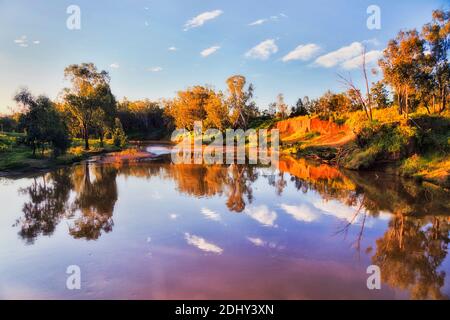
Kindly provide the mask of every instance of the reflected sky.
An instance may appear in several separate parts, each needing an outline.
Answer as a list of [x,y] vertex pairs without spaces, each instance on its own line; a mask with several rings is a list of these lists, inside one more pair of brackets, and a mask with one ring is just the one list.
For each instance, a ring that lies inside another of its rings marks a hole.
[[[448,192],[432,186],[423,186],[395,177],[372,173],[343,172],[328,166],[290,158],[280,158],[280,170],[264,167],[236,165],[174,165],[162,159],[136,163],[85,163],[47,173],[14,180],[2,179],[0,185],[0,197],[3,204],[0,217],[0,298],[28,298],[97,299],[101,298],[180,299],[374,299],[387,298],[443,299],[450,295],[448,246],[450,221]],[[79,265],[82,273],[81,290],[66,290],[66,268],[70,265]],[[366,268],[372,264],[380,265],[382,275],[382,290],[368,290]],[[158,154],[165,154],[164,147],[157,146]]]

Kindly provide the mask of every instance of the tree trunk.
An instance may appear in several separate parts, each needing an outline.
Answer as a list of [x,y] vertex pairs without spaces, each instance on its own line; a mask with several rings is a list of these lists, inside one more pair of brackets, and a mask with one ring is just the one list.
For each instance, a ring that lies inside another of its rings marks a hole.
[[436,113],[435,104],[435,94],[433,94],[433,98],[432,107],[433,113]]
[[103,147],[104,145],[103,137],[104,135],[101,129],[99,133],[100,142],[100,146]]
[[397,96],[398,102],[399,113],[401,116],[403,112],[402,105],[401,90],[398,90]]
[[440,111],[441,112],[443,112],[446,108],[446,90],[444,85],[442,92],[442,107]]
[[409,111],[409,92],[408,88],[406,88],[405,105],[405,109],[406,117],[408,117]]
[[88,126],[86,125],[84,125],[84,134],[85,146],[85,150],[89,150],[89,137]]

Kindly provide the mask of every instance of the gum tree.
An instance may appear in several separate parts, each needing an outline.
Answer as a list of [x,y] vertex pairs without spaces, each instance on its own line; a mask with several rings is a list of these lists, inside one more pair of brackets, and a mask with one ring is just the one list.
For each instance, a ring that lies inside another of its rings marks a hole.
[[80,126],[82,135],[85,141],[85,149],[89,151],[89,137],[91,130],[96,129],[100,136],[103,136],[104,128],[108,123],[108,119],[114,119],[114,115],[116,111],[116,102],[109,85],[110,78],[106,71],[98,71],[94,64],[90,63],[83,63],[78,65],[76,64],[68,66],[64,72],[65,77],[71,81],[72,87],[64,89],[64,97],[65,105],[70,115],[76,120],[75,122]]

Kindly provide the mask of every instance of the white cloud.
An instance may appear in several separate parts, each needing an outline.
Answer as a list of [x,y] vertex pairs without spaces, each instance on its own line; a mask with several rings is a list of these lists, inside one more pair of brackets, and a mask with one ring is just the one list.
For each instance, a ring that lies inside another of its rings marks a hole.
[[285,62],[293,60],[301,60],[306,61],[312,58],[313,57],[319,52],[320,48],[318,45],[311,43],[312,44],[301,45],[297,46],[294,50],[290,52],[282,58],[282,61]]
[[176,51],[179,49],[174,46],[172,46],[167,49],[170,51]]
[[148,68],[148,71],[151,72],[159,72],[163,70],[163,68],[158,66],[156,67]]
[[350,45],[343,47],[337,50],[321,56],[317,58],[315,62],[319,65],[328,68],[333,67],[355,57],[362,54],[363,49],[363,45],[359,42],[355,42]]
[[206,241],[205,239],[195,235],[190,235],[189,233],[185,233],[185,238],[188,244],[189,244],[196,247],[201,250],[206,252],[210,252],[218,254],[221,254],[223,251],[223,249],[216,245],[212,243]]
[[299,221],[309,222],[313,222],[319,218],[319,216],[313,209],[306,205],[294,206],[283,204],[282,203],[281,208],[287,213],[293,217],[295,219]]
[[206,49],[200,52],[201,56],[206,57],[214,53],[221,48],[219,47],[221,46],[213,46],[211,47]]
[[350,223],[350,222],[357,223],[362,216],[363,211],[355,220],[354,217],[358,209],[357,206],[348,206],[336,200],[331,200],[327,201],[323,200],[316,200],[313,204],[316,208],[322,211],[322,214],[330,215],[342,220],[345,220]]
[[247,238],[250,242],[256,246],[264,246],[266,245],[266,241],[262,240],[261,238],[257,238],[247,237]]
[[[345,69],[349,70],[351,69],[355,69],[361,67],[363,62],[363,56],[361,53],[361,55],[346,61],[340,65]],[[374,50],[370,51],[365,54],[366,64],[367,65],[371,64],[377,61],[383,56],[383,52],[378,50]]]
[[216,221],[220,221],[221,219],[220,215],[217,213],[207,208],[202,208],[201,211],[204,216],[208,219]]
[[224,12],[221,10],[213,10],[215,11],[211,11],[202,13],[186,22],[185,26],[184,27],[184,31],[186,31],[192,28],[200,27],[200,26],[204,25],[204,23],[208,21],[216,18],[222,14]]
[[268,18],[259,19],[253,22],[248,24],[250,26],[254,26],[261,25],[267,22],[272,21],[277,21],[281,18],[287,18],[287,15],[280,13],[279,15],[275,15],[271,16]]
[[270,211],[268,207],[264,205],[256,207],[250,207],[245,210],[245,213],[255,220],[262,224],[262,225],[267,226],[274,227],[275,225],[274,223],[277,218],[277,216],[276,212],[272,211]]
[[278,52],[278,48],[276,44],[274,39],[269,39],[260,43],[256,46],[249,50],[245,55],[246,57],[255,59],[266,60],[273,54],[277,52]]
[[249,26],[253,26],[260,25],[268,21],[266,20],[268,19],[259,19],[253,22],[248,24]]
[[117,63],[112,63],[110,66],[110,68],[117,69],[121,66]]
[[379,46],[381,45],[380,41],[376,38],[371,38],[373,39],[364,40],[363,43],[366,44],[375,46]]
[[172,213],[169,215],[170,219],[175,220],[178,218],[178,215],[174,213]]
[[27,36],[24,35],[19,38],[14,40],[15,43],[18,44],[23,44],[27,42]]
[[[19,38],[14,40],[14,43],[21,47],[28,47],[29,45],[28,39],[26,35],[24,35]],[[39,46],[40,42],[39,40],[35,40],[30,43],[32,43]]]

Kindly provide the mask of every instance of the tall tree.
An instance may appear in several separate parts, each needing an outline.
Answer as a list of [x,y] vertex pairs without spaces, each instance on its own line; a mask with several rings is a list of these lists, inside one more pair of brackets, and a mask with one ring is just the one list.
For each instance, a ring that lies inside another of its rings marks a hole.
[[424,41],[416,30],[402,31],[397,35],[396,39],[390,41],[384,52],[384,57],[378,62],[384,73],[384,79],[394,90],[398,99],[399,113],[407,116],[410,111],[410,97],[415,91],[418,85],[418,76],[423,68],[423,64],[425,60],[424,45]]
[[256,107],[254,102],[252,101],[253,97],[253,93],[254,89],[252,84],[249,84],[248,88],[245,90],[246,78],[243,76],[239,75],[235,75],[227,79],[226,83],[227,83],[229,95],[228,100],[229,108],[231,112],[231,123],[234,128],[242,128],[246,129],[248,125],[250,119],[255,116],[256,112]]
[[206,116],[205,125],[206,128],[215,128],[221,130],[225,130],[229,125],[229,112],[228,105],[224,101],[223,95],[221,92],[217,93],[211,90],[210,96],[205,105]]
[[[308,110],[305,104],[301,98],[299,98],[296,103],[296,105],[291,108],[291,111],[290,116],[292,117],[303,116],[308,115]],[[306,96],[305,98],[307,98]]]
[[390,104],[389,97],[389,93],[386,87],[382,81],[378,81],[378,82],[372,84],[371,90],[371,94],[373,102],[375,107],[379,108],[379,109],[388,107]]
[[424,38],[428,43],[430,51],[430,58],[432,59],[433,65],[431,73],[437,86],[437,95],[441,105],[440,112],[445,111],[447,104],[447,98],[450,82],[450,68],[448,60],[448,55],[450,47],[450,10],[448,11],[437,10],[433,12],[432,18],[433,18],[432,22],[427,24],[423,27],[422,34]]
[[193,130],[195,121],[202,121],[205,119],[207,114],[205,108],[212,94],[212,89],[201,86],[195,86],[184,91],[179,91],[176,98],[171,103],[166,106],[167,112],[173,117],[176,128],[183,128],[189,130]]
[[284,101],[284,95],[280,93],[277,97],[277,108],[279,116],[283,119],[285,119],[288,115],[288,107],[286,103]]
[[104,126],[107,125],[107,119],[114,119],[114,115],[116,107],[115,99],[111,92],[109,84],[110,79],[107,71],[98,71],[94,64],[90,63],[83,63],[78,65],[76,64],[68,66],[64,71],[65,77],[71,81],[73,87],[64,89],[64,95],[65,105],[71,115],[81,127],[82,135],[85,141],[85,149],[89,151],[89,137],[91,129],[96,129],[102,135],[104,131]]
[[50,144],[52,148],[54,157],[66,151],[70,144],[68,135],[68,131],[61,117],[57,111],[54,104],[48,97],[44,96],[34,97],[27,89],[22,89],[14,98],[16,102],[22,105],[23,111],[19,119],[19,128],[23,129],[26,134],[25,143],[31,147],[33,151],[33,156],[35,155],[37,148],[41,148],[43,154],[45,150],[46,144]]

